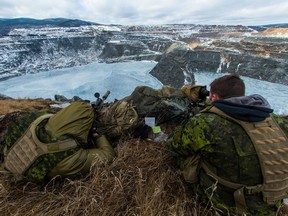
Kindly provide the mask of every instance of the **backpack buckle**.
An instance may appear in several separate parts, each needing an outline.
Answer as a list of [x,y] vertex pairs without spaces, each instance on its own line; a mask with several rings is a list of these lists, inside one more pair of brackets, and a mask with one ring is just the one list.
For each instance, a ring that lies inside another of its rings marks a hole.
[[259,184],[255,186],[245,186],[245,194],[250,195],[262,192],[263,188],[263,185],[261,184]]

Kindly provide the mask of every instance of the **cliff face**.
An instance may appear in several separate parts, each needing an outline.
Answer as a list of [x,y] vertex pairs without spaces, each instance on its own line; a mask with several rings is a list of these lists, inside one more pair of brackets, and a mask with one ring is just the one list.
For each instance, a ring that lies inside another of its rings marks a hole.
[[246,53],[242,53],[218,49],[209,50],[199,47],[196,49],[189,49],[189,46],[185,44],[173,44],[162,56],[159,62],[150,73],[161,81],[163,84],[170,85],[177,88],[188,82],[194,84],[194,73],[201,72],[233,73],[261,80],[288,85],[288,66],[287,62],[270,58],[255,56]]
[[34,73],[60,68],[70,67],[89,63],[97,60],[97,56],[100,48],[103,46],[104,42],[101,38],[97,37],[93,37],[55,38],[34,38],[26,41],[24,40],[18,40],[18,44],[7,44],[1,46],[3,52],[5,52],[0,65],[3,70],[1,70],[1,79],[21,75],[27,73]]
[[0,39],[0,80],[22,75],[28,73],[37,73],[42,71],[88,64],[94,62],[113,62],[137,60],[153,60],[159,62],[151,72],[152,75],[159,79],[162,83],[177,87],[181,86],[185,83],[194,83],[193,73],[200,71],[207,72],[234,73],[254,78],[287,85],[288,81],[287,75],[288,49],[287,39],[288,35],[287,28],[276,28],[236,26],[175,25],[141,26],[105,26],[91,23],[71,26],[67,26],[59,25],[18,25],[5,30]]
[[236,73],[245,76],[261,80],[288,85],[288,64],[284,62],[269,58],[265,58],[256,56],[252,56],[247,54],[243,54],[239,55],[238,53],[228,53],[222,52],[224,53],[220,53],[221,58],[220,65],[219,69],[216,70],[221,72]]
[[0,80],[8,79],[14,76],[20,76],[27,73],[35,73],[43,71],[82,65],[100,61],[110,62],[136,60],[158,60],[159,56],[173,43],[173,39],[167,38],[163,35],[158,39],[159,35],[150,35],[145,33],[130,32],[129,27],[104,26],[96,25],[89,26],[71,27],[54,27],[20,28],[12,29],[5,35],[0,38]]

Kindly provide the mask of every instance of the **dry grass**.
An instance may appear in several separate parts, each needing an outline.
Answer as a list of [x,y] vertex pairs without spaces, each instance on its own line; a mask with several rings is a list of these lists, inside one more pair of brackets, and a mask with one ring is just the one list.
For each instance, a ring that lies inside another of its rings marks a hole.
[[0,100],[0,115],[17,111],[32,111],[41,109],[45,109],[49,107],[49,104],[52,104],[53,102],[49,100],[39,99],[6,99],[4,100]]
[[118,155],[111,164],[93,166],[89,175],[85,177],[76,179],[66,179],[58,186],[59,179],[52,181],[44,188],[41,191],[37,185],[23,181],[11,183],[11,175],[3,172],[0,177],[1,184],[0,193],[1,198],[0,205],[0,215],[91,215],[140,215],[144,216],[159,215],[217,215],[217,213],[211,209],[209,205],[200,205],[195,196],[192,192],[189,187],[182,179],[179,172],[164,143],[160,143],[151,142],[135,139],[123,141],[119,141],[116,150]]
[[[104,216],[109,215],[140,215],[142,216],[161,215],[165,216],[170,215],[199,215],[203,216],[218,215],[208,204],[201,204],[197,197],[183,180],[164,142],[152,142],[136,139],[127,139],[122,138],[115,143],[117,155],[112,163],[99,165],[96,160],[89,176],[83,176],[72,179],[62,179],[58,177],[42,188],[38,185],[24,180],[16,180],[17,178],[6,172],[0,172],[0,215],[19,215],[23,216],[34,215],[99,215]],[[20,110],[23,111],[30,111],[46,108],[53,102],[40,99],[36,100],[25,99],[11,100],[0,100],[1,114]]]

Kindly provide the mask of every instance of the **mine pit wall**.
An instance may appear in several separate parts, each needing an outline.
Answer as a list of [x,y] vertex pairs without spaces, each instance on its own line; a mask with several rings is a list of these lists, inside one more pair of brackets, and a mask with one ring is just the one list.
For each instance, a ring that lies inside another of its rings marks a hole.
[[[193,73],[202,72],[229,73],[236,73],[240,75],[252,78],[285,85],[288,85],[288,63],[278,61],[271,58],[267,58],[229,51],[202,51],[189,50],[181,56],[175,56],[172,54],[164,54],[157,65],[151,70],[150,74],[154,76],[158,79],[165,85],[169,85],[178,88],[183,86],[185,78],[183,70],[185,70],[189,72],[191,76],[191,80],[195,80]],[[186,66],[183,65],[185,61]]]

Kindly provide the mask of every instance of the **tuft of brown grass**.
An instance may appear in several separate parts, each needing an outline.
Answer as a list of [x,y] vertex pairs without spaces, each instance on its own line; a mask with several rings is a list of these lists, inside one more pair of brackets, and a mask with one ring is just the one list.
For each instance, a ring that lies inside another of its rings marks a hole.
[[18,111],[32,111],[49,108],[49,105],[56,102],[50,101],[52,100],[38,99],[6,99],[4,100],[0,100],[0,115]]
[[68,179],[63,180],[62,184],[58,184],[60,179],[56,178],[40,190],[38,185],[26,182],[24,180],[11,182],[11,174],[5,173],[0,173],[0,214],[3,215],[71,215],[99,215],[103,216],[118,215],[140,215],[144,216],[159,215],[167,216],[172,215],[220,215],[208,205],[202,205],[182,178],[169,152],[165,142],[152,142],[136,139],[121,139],[116,144],[116,149],[117,155],[111,164],[100,164],[95,158],[95,165],[92,166],[90,174],[82,178]]

